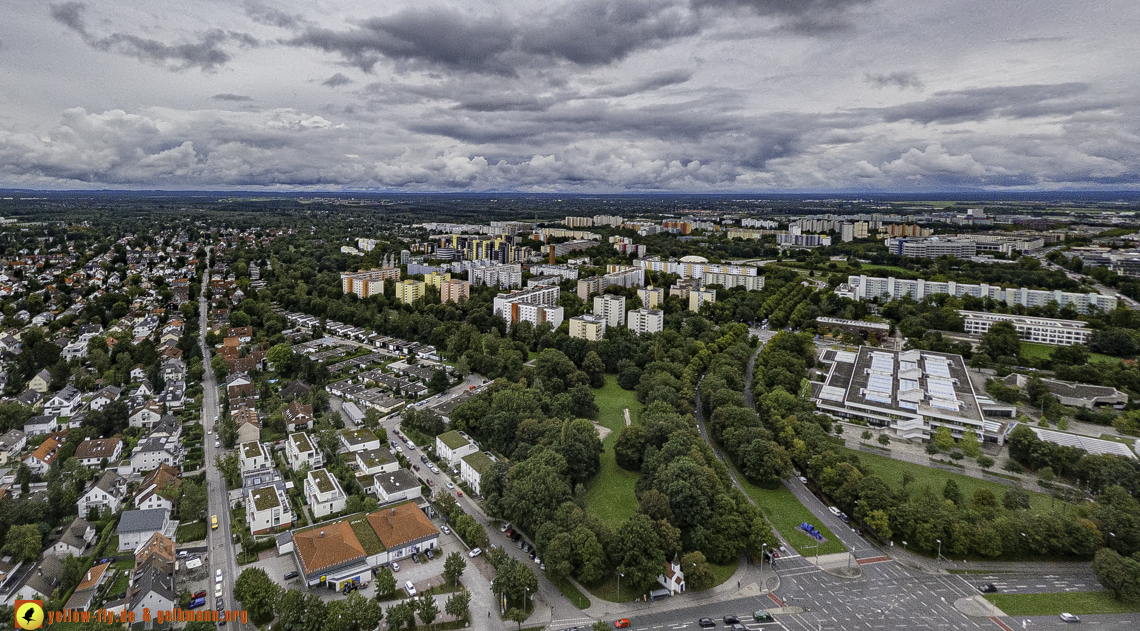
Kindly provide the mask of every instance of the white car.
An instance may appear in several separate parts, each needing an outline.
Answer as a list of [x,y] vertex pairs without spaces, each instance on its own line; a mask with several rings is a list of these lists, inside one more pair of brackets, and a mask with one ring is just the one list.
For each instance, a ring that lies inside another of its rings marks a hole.
[[219,582],[219,583],[216,584],[215,591],[215,597],[218,598],[222,597],[223,593],[223,584]]
[[433,465],[434,466],[430,466],[430,470],[435,474],[439,474],[441,472],[440,471],[437,467]]
[[400,571],[400,567],[398,563],[396,562],[392,562],[391,565],[391,569],[393,573],[399,572]]
[[449,489],[454,489],[454,484],[451,482],[447,482],[445,486]]
[[216,571],[215,577],[216,583],[222,583],[223,579],[223,574],[221,569],[220,568],[216,570]]
[[834,506],[829,506],[828,509],[834,516],[838,517],[841,515],[841,511],[836,507]]
[[220,441],[215,441],[215,448],[220,448]]
[[482,553],[482,549],[477,547],[469,551],[469,557],[473,558],[478,556]]
[[404,586],[409,596],[415,596],[417,593],[416,589],[413,583],[409,580],[410,581],[406,581]]
[[1061,613],[1059,615],[1060,619],[1068,623],[1076,623],[1080,622],[1079,617],[1073,614],[1069,613]]
[[443,533],[444,534],[450,534],[451,530],[450,529],[447,525],[443,525],[439,528]]

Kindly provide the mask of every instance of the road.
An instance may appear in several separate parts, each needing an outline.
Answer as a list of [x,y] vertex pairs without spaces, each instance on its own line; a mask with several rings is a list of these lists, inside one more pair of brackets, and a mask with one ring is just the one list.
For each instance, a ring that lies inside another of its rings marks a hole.
[[[215,573],[220,569],[224,577],[223,596],[227,609],[239,609],[233,597],[233,586],[238,574],[238,566],[236,558],[236,549],[231,540],[231,517],[226,484],[215,462],[215,457],[225,450],[214,448],[214,438],[209,432],[215,429],[214,418],[221,414],[217,382],[210,363],[210,350],[206,344],[205,337],[208,326],[207,317],[207,301],[200,296],[200,345],[203,356],[204,373],[202,382],[203,390],[202,423],[206,432],[203,442],[208,493],[208,514],[218,518],[218,528],[209,530],[207,540],[209,546],[208,561],[212,586]],[[212,587],[208,592],[207,604],[214,603]]]

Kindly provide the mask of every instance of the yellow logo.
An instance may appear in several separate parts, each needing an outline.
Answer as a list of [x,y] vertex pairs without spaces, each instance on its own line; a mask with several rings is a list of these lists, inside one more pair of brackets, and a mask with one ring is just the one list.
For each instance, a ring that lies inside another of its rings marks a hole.
[[19,629],[31,631],[41,628],[44,621],[44,613],[41,600],[18,600],[15,604],[15,626]]

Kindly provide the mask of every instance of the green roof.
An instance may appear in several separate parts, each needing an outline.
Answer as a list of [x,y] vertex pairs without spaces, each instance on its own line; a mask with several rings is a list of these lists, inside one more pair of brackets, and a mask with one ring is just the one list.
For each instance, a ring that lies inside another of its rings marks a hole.
[[463,461],[467,463],[471,468],[481,475],[485,473],[491,466],[494,462],[492,459],[482,452],[476,452],[464,457]]
[[438,438],[444,445],[453,450],[463,447],[469,443],[468,439],[455,430],[453,430],[439,435]]
[[267,486],[252,490],[253,502],[258,511],[273,509],[280,506],[276,488],[272,486]]
[[307,434],[301,432],[297,432],[290,435],[290,438],[297,447],[299,452],[306,453],[313,450],[313,448]]
[[322,493],[327,493],[332,491],[335,489],[335,485],[331,479],[326,469],[316,469],[309,472],[309,476],[313,478],[316,484],[318,491]]
[[366,468],[387,464],[394,461],[390,453],[383,449],[374,449],[354,453],[356,458],[360,460]]
[[259,443],[255,441],[249,441],[251,442],[242,443],[241,448],[245,457],[250,459],[258,457],[262,455]]
[[346,430],[342,432],[342,437],[348,442],[354,444],[359,444],[371,441],[378,440],[378,438],[375,433],[368,429],[362,429],[358,430]]

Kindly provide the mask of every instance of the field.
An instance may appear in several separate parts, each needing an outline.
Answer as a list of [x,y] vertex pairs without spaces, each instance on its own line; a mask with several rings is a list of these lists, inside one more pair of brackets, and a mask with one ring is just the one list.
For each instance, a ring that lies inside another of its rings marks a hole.
[[[1021,356],[1028,358],[1049,359],[1053,350],[1058,347],[1050,345],[1028,342],[1021,342]],[[1089,362],[1119,362],[1120,358],[1113,357],[1097,353],[1090,353],[1089,358]]]
[[[848,449],[847,451],[856,454],[862,463],[871,469],[894,489],[901,487],[903,474],[909,472],[914,480],[907,486],[911,490],[929,486],[931,491],[940,494],[948,478],[955,480],[964,498],[970,498],[978,487],[983,487],[992,491],[999,501],[1010,486],[993,481],[975,478],[934,468],[897,460],[887,457]],[[1053,505],[1053,498],[1046,494],[1030,491],[1031,506],[1038,510],[1049,510]]]
[[599,408],[598,423],[612,430],[603,442],[604,452],[601,457],[601,470],[587,485],[586,502],[587,510],[611,528],[616,528],[635,514],[638,505],[633,489],[640,474],[627,471],[617,466],[613,449],[620,431],[625,425],[623,409],[629,407],[632,421],[636,423],[641,405],[637,400],[634,392],[621,389],[617,384],[615,375],[606,375],[606,385],[595,392],[595,401]]
[[817,552],[817,541],[798,528],[799,524],[806,522],[816,526],[825,539],[818,547],[818,555],[846,552],[846,548],[793,494],[788,488],[782,485],[775,489],[765,489],[749,483],[737,473],[748,495],[755,501],[772,525],[793,548],[804,556],[815,556]]
[[1049,615],[1057,615],[1063,612],[1079,615],[1090,614],[1112,614],[1140,612],[1140,605],[1123,603],[1116,600],[1106,591],[1083,592],[1023,594],[997,594],[985,595],[986,599],[1010,616]]

